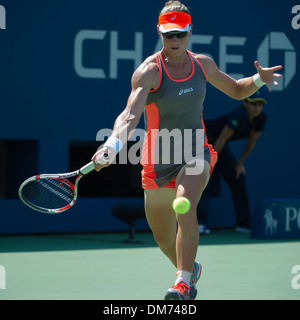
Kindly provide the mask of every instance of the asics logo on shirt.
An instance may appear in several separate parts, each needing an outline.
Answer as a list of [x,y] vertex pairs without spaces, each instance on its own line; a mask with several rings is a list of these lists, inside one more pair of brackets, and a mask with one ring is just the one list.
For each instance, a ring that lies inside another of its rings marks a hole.
[[186,89],[182,89],[179,91],[179,95],[180,97],[183,93],[184,94],[188,93],[193,92],[193,88],[190,88]]

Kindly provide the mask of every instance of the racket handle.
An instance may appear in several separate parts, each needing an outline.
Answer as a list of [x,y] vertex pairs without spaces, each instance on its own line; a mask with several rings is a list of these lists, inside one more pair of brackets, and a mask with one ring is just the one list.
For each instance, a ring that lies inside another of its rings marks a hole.
[[79,174],[85,175],[92,171],[93,169],[94,171],[94,162],[92,161],[90,162],[81,168],[80,168],[79,172],[81,173]]
[[[90,162],[81,168],[80,168],[79,172],[83,175],[85,175],[89,173],[90,172],[95,169],[94,164],[94,162],[92,161]],[[104,163],[100,163],[99,161],[95,162],[98,164],[105,164],[109,161],[109,157],[107,153],[104,153],[102,156],[103,161],[104,159]]]

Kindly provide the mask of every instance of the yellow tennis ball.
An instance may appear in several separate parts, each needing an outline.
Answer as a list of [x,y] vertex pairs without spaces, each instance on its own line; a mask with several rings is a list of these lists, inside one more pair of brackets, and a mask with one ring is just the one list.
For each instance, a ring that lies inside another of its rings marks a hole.
[[183,214],[187,213],[190,209],[190,207],[191,205],[189,200],[185,197],[179,197],[174,200],[172,205],[175,212],[179,214]]

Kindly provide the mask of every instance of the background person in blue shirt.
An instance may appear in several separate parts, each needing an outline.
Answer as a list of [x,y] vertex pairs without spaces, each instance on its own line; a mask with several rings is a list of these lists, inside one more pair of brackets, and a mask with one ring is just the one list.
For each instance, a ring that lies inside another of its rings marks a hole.
[[[208,200],[210,196],[216,196],[219,192],[220,176],[222,176],[230,188],[236,216],[236,231],[243,232],[250,232],[250,209],[246,184],[246,170],[243,163],[255,146],[257,140],[261,134],[264,128],[266,120],[266,115],[263,111],[263,107],[267,102],[264,97],[263,92],[263,87],[247,99],[243,100],[242,104],[235,110],[216,119],[205,121],[205,127],[208,140],[208,143],[213,145],[214,150],[218,152],[218,160],[213,172],[211,179],[203,195],[198,207],[199,232],[205,234],[211,232],[206,227],[206,217],[208,206]],[[237,161],[228,144],[230,140],[247,139],[246,145]]]

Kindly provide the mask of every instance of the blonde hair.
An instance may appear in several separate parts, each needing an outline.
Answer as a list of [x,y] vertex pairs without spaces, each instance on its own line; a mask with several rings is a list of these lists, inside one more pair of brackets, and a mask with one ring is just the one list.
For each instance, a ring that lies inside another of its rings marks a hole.
[[165,5],[161,11],[160,11],[159,15],[169,12],[183,12],[189,14],[190,14],[189,9],[183,4],[179,1],[167,1],[165,4]]

